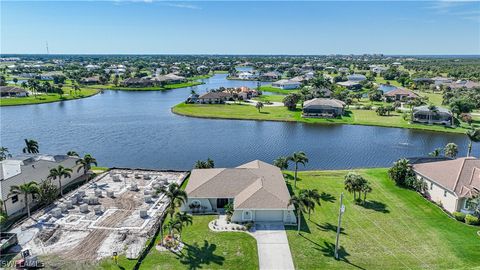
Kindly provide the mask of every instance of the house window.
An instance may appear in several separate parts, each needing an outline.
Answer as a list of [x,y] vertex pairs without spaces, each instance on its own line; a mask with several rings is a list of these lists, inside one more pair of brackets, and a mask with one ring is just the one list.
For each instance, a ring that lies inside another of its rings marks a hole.
[[445,189],[444,193],[444,197],[447,197],[447,191]]
[[12,203],[16,203],[18,200],[18,195],[14,195],[12,198]]
[[431,182],[430,189],[431,191],[433,188],[433,182]]

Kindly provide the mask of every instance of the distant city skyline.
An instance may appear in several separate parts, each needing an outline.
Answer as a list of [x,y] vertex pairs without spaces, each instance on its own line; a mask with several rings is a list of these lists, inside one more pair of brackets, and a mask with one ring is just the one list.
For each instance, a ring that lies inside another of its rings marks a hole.
[[388,1],[378,2],[347,1],[335,2],[324,1],[320,2],[246,2],[220,1],[210,2],[192,1],[172,2],[148,0],[144,1],[117,1],[46,2],[40,1],[1,1],[1,40],[0,53],[5,54],[45,54],[47,41],[50,54],[224,54],[281,55],[376,54],[396,55],[480,55],[480,1],[439,1],[405,2]]

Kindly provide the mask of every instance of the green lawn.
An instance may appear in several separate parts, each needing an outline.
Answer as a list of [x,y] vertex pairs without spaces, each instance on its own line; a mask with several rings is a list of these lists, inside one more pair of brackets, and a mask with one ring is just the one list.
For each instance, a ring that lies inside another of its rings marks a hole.
[[[193,225],[187,227],[182,233],[182,237],[186,245],[181,254],[177,255],[170,252],[160,252],[154,247],[143,261],[139,269],[224,269],[258,269],[258,260],[256,242],[254,238],[243,232],[225,232],[221,233],[210,231],[207,224],[217,216],[206,215],[208,216],[194,216]],[[122,256],[117,267],[110,258],[105,260],[99,265],[104,269],[132,269],[137,261],[131,261]]]
[[[290,111],[285,107],[265,107],[259,112],[254,106],[243,104],[227,104],[223,105],[205,104],[187,104],[181,103],[172,108],[172,112],[182,115],[197,117],[210,118],[238,119],[253,120],[282,121],[289,121],[309,123],[328,124],[350,124],[393,127],[415,129],[445,132],[464,133],[468,127],[466,123],[461,123],[460,127],[455,128],[451,128],[438,125],[433,125],[411,124],[403,119],[402,114],[394,112],[389,116],[378,116],[374,110],[351,110],[347,111],[347,115],[340,118],[333,119],[311,118],[301,118],[301,108],[294,111]],[[475,121],[473,126],[477,127],[480,126],[480,121]]]
[[32,95],[28,97],[10,98],[4,98],[0,99],[0,106],[7,106],[22,105],[35,104],[55,102],[83,98],[91,96],[97,94],[99,91],[95,89],[83,88],[76,93],[70,92],[71,88],[69,87],[63,87],[64,93],[63,97],[57,94],[40,94],[36,96]]
[[310,221],[307,214],[303,220],[302,233],[298,235],[295,227],[287,227],[287,233],[296,269],[474,269],[480,269],[480,238],[477,234],[480,228],[466,225],[451,218],[438,207],[413,191],[397,187],[388,177],[386,168],[357,170],[372,184],[373,192],[367,196],[367,204],[363,206],[354,204],[352,195],[345,193],[344,202],[347,208],[343,218],[340,242],[342,258],[338,262],[333,258],[339,206],[339,195],[344,192],[343,178],[348,171],[319,171],[299,172],[299,180],[297,185],[299,189],[317,189],[323,193],[321,204],[311,216]]
[[292,93],[297,93],[300,91],[298,90],[285,90],[275,87],[274,87],[270,85],[263,85],[262,87],[261,85],[259,89],[262,91],[277,93],[286,95]]
[[261,95],[252,99],[255,100],[265,102],[269,102],[267,101],[274,102],[283,102],[283,100],[285,97],[285,95]]
[[375,83],[376,82],[380,84],[387,84],[388,81],[391,85],[396,86],[401,86],[401,84],[395,80],[386,80],[382,77],[381,76],[377,76],[375,79]]

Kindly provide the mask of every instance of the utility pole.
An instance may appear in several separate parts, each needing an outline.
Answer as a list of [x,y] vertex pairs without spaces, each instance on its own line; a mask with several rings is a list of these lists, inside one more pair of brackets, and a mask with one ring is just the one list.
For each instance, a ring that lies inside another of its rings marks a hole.
[[339,245],[339,238],[341,230],[341,226],[342,216],[345,211],[345,207],[343,204],[343,197],[344,195],[342,191],[340,199],[340,208],[338,220],[337,232],[336,236],[335,253],[335,259],[339,260],[339,253],[338,255]]

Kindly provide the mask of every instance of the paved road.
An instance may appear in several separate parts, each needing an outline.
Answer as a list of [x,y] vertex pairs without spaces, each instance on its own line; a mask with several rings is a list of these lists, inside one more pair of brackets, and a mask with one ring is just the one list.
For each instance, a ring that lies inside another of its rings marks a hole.
[[251,234],[256,238],[259,258],[259,266],[260,270],[273,270],[294,269],[294,266],[285,229],[282,223],[256,223],[256,230]]

